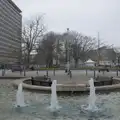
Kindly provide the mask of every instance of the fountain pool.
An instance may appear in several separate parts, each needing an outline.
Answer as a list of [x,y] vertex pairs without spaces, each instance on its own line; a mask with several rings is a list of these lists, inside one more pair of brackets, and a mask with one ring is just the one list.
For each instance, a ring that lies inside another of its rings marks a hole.
[[96,111],[86,113],[82,111],[81,106],[87,104],[88,102],[88,95],[72,96],[58,96],[58,99],[59,103],[62,107],[61,109],[56,112],[52,112],[47,109],[50,104],[51,99],[51,95],[50,94],[46,94],[34,93],[25,91],[24,93],[25,99],[25,104],[26,102],[29,106],[24,107],[20,108],[15,108],[14,106],[16,99],[16,94],[17,90],[14,89],[10,83],[10,81],[6,81],[2,81],[6,83],[4,83],[0,82],[0,120],[65,120],[63,119],[68,120],[119,120],[120,112],[120,93],[118,92],[116,92],[108,94],[96,94],[96,105],[101,111],[96,112]]
[[18,87],[18,90],[16,96],[16,107],[25,107],[26,106],[24,100],[24,96],[22,84],[21,82]]
[[51,88],[51,101],[49,109],[54,112],[59,110],[61,108],[58,103],[57,95],[56,90],[57,80],[53,80]]
[[94,79],[92,77],[89,81],[90,88],[90,92],[88,101],[88,105],[82,105],[81,108],[86,111],[89,112],[96,112],[101,111],[97,108],[96,103],[96,96],[94,83]]

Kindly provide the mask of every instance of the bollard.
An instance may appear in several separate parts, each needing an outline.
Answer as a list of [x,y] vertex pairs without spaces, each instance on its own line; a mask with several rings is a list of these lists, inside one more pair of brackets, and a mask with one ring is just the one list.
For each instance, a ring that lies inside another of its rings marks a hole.
[[94,80],[96,76],[95,68],[94,71]]
[[31,84],[34,85],[34,79],[35,78],[31,77]]
[[48,69],[46,72],[46,76],[48,76]]
[[72,78],[72,74],[71,69],[69,75],[70,73],[70,80]]
[[24,76],[26,76],[25,66],[23,66],[24,72]]
[[22,75],[22,70],[20,70],[20,75]]
[[39,66],[37,64],[37,68],[36,71],[37,69],[36,73],[38,76],[39,72]]
[[55,67],[53,70],[53,74],[55,77]]
[[86,70],[86,77],[88,75],[87,68]]
[[117,69],[116,75],[118,76],[118,71]]
[[6,75],[5,74],[5,70],[3,68],[2,72],[2,76]]
[[37,76],[38,74],[38,69],[36,72]]

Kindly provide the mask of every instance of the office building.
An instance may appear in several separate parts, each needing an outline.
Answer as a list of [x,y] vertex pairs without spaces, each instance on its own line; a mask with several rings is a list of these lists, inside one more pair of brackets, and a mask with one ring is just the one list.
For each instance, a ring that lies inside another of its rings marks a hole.
[[17,62],[19,62],[21,57],[21,44],[22,28],[22,18],[21,11],[15,4],[12,0],[0,0],[0,64],[2,63],[7,64]]

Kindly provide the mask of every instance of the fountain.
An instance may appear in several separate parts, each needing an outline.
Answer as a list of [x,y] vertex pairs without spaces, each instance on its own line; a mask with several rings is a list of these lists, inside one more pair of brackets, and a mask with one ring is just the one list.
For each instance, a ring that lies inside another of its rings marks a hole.
[[92,77],[89,81],[90,89],[89,102],[88,110],[96,110],[97,109],[96,104],[95,106],[96,98],[95,90],[94,81]]
[[51,93],[52,91],[51,96],[51,102],[50,107],[49,107],[51,111],[55,111],[60,109],[61,108],[58,103],[56,91],[57,80],[53,80],[51,88]]
[[88,101],[88,105],[86,106],[87,105],[82,105],[82,108],[80,108],[84,111],[87,111],[90,112],[88,111],[93,112],[97,112],[98,110],[98,108],[96,106],[96,97],[95,90],[94,81],[92,77],[89,81],[90,89],[90,93]]
[[[37,92],[36,93],[32,92],[26,91],[26,99],[30,102],[28,106],[26,107],[22,107],[25,106],[24,99],[24,97],[22,89],[22,84],[19,85],[16,97],[17,101],[17,105],[16,103],[17,108],[14,109],[11,105],[13,103],[15,92],[11,87],[5,86],[7,87],[3,87],[2,88],[3,84],[1,84],[0,91],[0,104],[1,108],[0,111],[1,115],[0,117],[1,119],[10,120],[16,119],[17,120],[25,120],[32,119],[34,120],[38,118],[38,119],[45,120],[62,119],[81,120],[89,120],[87,119],[96,120],[117,120],[119,117],[120,106],[119,108],[120,100],[120,93],[113,92],[109,94],[101,94],[97,95],[97,102],[96,100],[94,82],[91,78],[89,82],[90,86],[90,92],[89,101],[87,105],[83,108],[79,107],[85,103],[88,97],[87,95],[74,96],[59,96],[59,100],[62,105],[62,107],[59,111],[59,106],[57,98],[56,90],[56,86],[57,82],[55,79],[52,84],[51,89],[52,94],[51,95],[51,99],[50,110],[46,109],[50,102],[49,99],[50,96],[47,94],[41,94]],[[36,101],[36,97],[37,95],[38,99]]]
[[18,87],[18,90],[16,96],[16,107],[24,107],[25,105],[24,98],[23,87],[21,82]]

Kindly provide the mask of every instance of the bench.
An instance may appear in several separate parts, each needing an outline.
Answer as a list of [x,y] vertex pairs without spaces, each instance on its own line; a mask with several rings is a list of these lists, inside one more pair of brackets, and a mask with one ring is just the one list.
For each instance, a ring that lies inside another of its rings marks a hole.
[[32,85],[45,86],[51,86],[52,84],[51,78],[47,76],[48,77],[44,76],[42,77],[40,76],[36,77],[31,77],[31,81]]
[[113,77],[101,76],[97,76],[94,82],[95,86],[101,86],[108,85],[112,85],[113,83]]
[[105,72],[103,71],[109,72],[109,69],[107,68],[100,68],[98,69],[99,73],[101,71]]
[[103,76],[97,76],[95,79],[95,80],[100,81],[109,80],[113,79],[113,77]]

